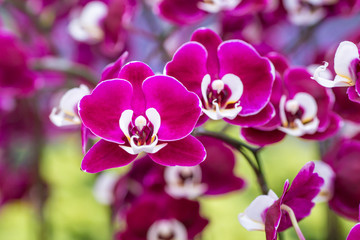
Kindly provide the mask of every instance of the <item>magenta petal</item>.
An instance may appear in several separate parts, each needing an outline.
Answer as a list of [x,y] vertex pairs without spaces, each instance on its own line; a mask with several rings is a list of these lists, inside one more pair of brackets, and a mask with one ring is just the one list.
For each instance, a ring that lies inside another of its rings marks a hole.
[[346,93],[347,89],[346,88],[342,88],[338,87],[340,88],[334,88],[332,89],[335,95],[335,97],[334,112],[335,112],[345,119],[356,123],[360,123],[360,104],[356,102],[350,101]]
[[133,88],[133,94],[131,102],[131,107],[134,112],[134,115],[140,115],[144,114],[145,110],[146,103],[143,91],[142,90],[142,85],[145,79],[149,77],[154,75],[153,71],[145,64],[141,62],[131,62],[127,64],[126,64],[121,70],[118,77],[121,79],[124,79],[130,82]]
[[348,235],[346,240],[359,240],[360,238],[360,223],[358,223],[350,230],[349,235]]
[[316,133],[311,135],[309,134],[303,135],[301,138],[313,140],[323,140],[327,139],[332,136],[336,134],[339,130],[342,125],[342,120],[338,115],[334,113],[330,113],[329,116],[329,124],[326,129],[322,132],[316,132]]
[[295,96],[298,92],[304,92],[310,94],[316,101],[318,107],[318,111],[317,116],[320,122],[318,127],[320,131],[326,129],[329,123],[329,114],[333,104],[333,100],[332,93],[330,93],[328,89],[324,88],[315,81],[311,79],[311,74],[304,68],[295,68],[289,69],[285,72],[284,77],[284,82],[289,92],[289,97],[291,98]]
[[350,100],[357,103],[360,103],[360,97],[357,91],[356,92],[355,86],[351,86],[350,88],[349,86],[347,93]]
[[283,75],[286,69],[288,69],[290,65],[288,62],[288,60],[282,55],[276,52],[271,52],[266,55],[266,56],[272,63],[274,65],[275,69],[279,74]]
[[81,169],[86,172],[92,173],[96,173],[110,168],[121,167],[127,165],[133,161],[138,155],[132,155],[127,153],[127,152],[120,148],[118,144],[110,142],[103,140],[98,141],[88,152],[85,156],[83,160],[81,165]]
[[219,70],[219,62],[217,54],[217,50],[222,41],[220,37],[213,31],[209,29],[205,28],[203,28],[196,30],[193,34],[190,41],[194,41],[198,42],[206,48],[208,54],[207,61],[207,68],[208,72],[213,79],[214,79],[218,78]]
[[262,147],[271,144],[276,143],[282,140],[286,135],[286,134],[278,130],[269,131],[265,131],[259,130],[255,128],[242,128],[241,131],[241,136],[248,142]]
[[143,89],[147,103],[146,108],[155,108],[160,115],[161,123],[158,135],[159,140],[167,141],[171,141],[182,138],[191,133],[195,126],[201,113],[200,102],[198,96],[191,92],[187,91],[183,85],[175,79],[167,76],[158,76],[149,77],[143,84]]
[[239,115],[246,116],[255,114],[265,107],[270,98],[272,86],[274,81],[274,75],[270,61],[266,58],[261,57],[251,45],[239,40],[225,41],[219,46],[218,53],[220,68],[220,78],[226,74],[231,73],[237,75],[241,80],[244,86],[244,91],[240,101],[243,108]]
[[269,103],[258,113],[254,115],[246,116],[240,116],[238,115],[235,119],[231,120],[226,118],[224,120],[229,123],[236,125],[239,125],[243,127],[252,127],[267,124],[275,114],[275,110],[272,104],[270,103]]
[[124,143],[123,139],[124,135],[119,126],[119,120],[121,115],[124,110],[130,109],[130,103],[132,95],[132,87],[129,82],[122,80],[108,80],[100,83],[93,91],[90,95],[83,97],[79,103],[79,113],[84,125],[92,131],[96,135],[106,140],[118,143]]
[[194,92],[202,98],[201,89],[201,83],[204,77],[207,73],[206,63],[207,59],[207,52],[203,46],[195,42],[189,42],[180,47],[175,54],[172,61],[168,62],[165,68],[166,74],[175,78],[181,82],[188,90]]
[[265,220],[265,226],[266,240],[276,240],[277,238],[277,233],[280,223],[282,217],[282,213],[281,206],[283,202],[283,199],[289,187],[289,182],[287,179],[284,185],[283,192],[283,193],[281,197],[272,205],[269,208],[266,213]]
[[110,64],[105,67],[102,73],[100,82],[101,81],[109,80],[111,79],[118,78],[118,76],[122,66],[124,65],[125,61],[128,56],[128,52],[124,52],[116,61],[116,62]]
[[218,139],[212,137],[202,136],[198,137],[198,138],[204,146],[206,150],[207,154],[205,161],[200,164],[202,175],[202,183],[204,183],[209,187],[205,193],[205,194],[210,195],[215,195],[228,193],[228,192],[242,189],[245,185],[245,182],[242,178],[235,176],[233,172],[235,167],[235,155],[233,151],[222,141]]
[[177,165],[182,166],[194,166],[200,163],[204,160],[206,156],[206,152],[204,147],[199,140],[194,137],[190,135],[180,140],[172,142],[168,142],[166,146],[156,153],[154,154],[149,154],[152,160],[162,165],[169,166],[173,166]]
[[[309,162],[302,168],[294,179],[290,188],[283,199],[283,203],[288,206],[293,210],[296,217],[297,221],[299,221],[310,214],[312,207],[315,205],[312,201],[319,193],[324,181],[317,173],[314,173],[314,169],[315,165],[313,162]],[[293,225],[288,214],[284,214],[279,227],[279,231],[283,231]]]
[[164,0],[159,2],[158,10],[159,14],[165,18],[177,24],[183,25],[188,24],[194,23],[202,19],[206,14],[207,13],[203,11],[198,8],[198,4],[201,0]]

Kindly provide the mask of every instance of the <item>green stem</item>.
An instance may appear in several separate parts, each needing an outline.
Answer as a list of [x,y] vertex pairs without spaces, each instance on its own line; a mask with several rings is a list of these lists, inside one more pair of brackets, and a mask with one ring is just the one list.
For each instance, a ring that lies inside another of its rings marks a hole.
[[[236,149],[236,150],[240,152],[253,170],[257,178],[257,181],[260,187],[263,194],[267,194],[269,190],[261,167],[259,158],[258,153],[261,149],[262,148],[255,148],[247,144],[240,141],[234,139],[223,134],[217,132],[207,131],[203,129],[196,129],[193,134],[196,136],[208,136],[216,138],[221,140],[225,142]],[[250,152],[257,163],[258,167],[256,165],[248,154],[247,152]]]
[[53,71],[62,73],[66,74],[70,76],[79,78],[92,88],[96,86],[98,82],[96,75],[90,68],[84,65],[77,63],[72,62],[64,59],[52,57],[44,57],[44,58],[33,60],[31,64],[32,69],[36,71]]

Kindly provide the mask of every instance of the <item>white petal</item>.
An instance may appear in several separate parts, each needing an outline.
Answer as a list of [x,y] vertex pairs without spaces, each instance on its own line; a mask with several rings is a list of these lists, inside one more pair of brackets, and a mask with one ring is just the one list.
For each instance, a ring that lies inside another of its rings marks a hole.
[[299,105],[303,107],[304,111],[303,115],[301,120],[304,122],[308,121],[316,117],[318,111],[318,107],[315,99],[310,94],[302,92],[300,92],[295,95],[293,99],[299,103]]
[[282,131],[289,135],[291,135],[297,137],[303,136],[305,134],[313,134],[317,131],[319,123],[319,121],[317,117],[310,122],[304,125],[299,118],[294,121],[297,127],[295,128],[279,127],[278,130]]
[[326,62],[325,61],[324,65],[317,67],[314,72],[313,77],[310,77],[313,79],[318,82],[321,86],[323,86],[327,88],[340,87],[347,87],[353,85],[353,81],[351,79],[342,77],[338,75],[336,75],[334,80],[331,80],[324,76],[324,75],[328,75],[326,74],[328,63]]
[[283,95],[280,100],[279,107],[279,113],[282,124],[282,125],[287,127],[288,125],[288,123],[285,111],[286,96],[284,95]]
[[89,25],[98,25],[100,20],[106,16],[108,11],[108,7],[107,6],[104,2],[98,1],[92,1],[85,5],[83,9],[80,17],[80,21],[84,24]]
[[213,104],[216,108],[215,110],[211,109],[210,110],[206,109],[202,109],[203,113],[204,113],[210,118],[214,120],[219,120],[225,118],[232,120],[237,116],[242,109],[243,108],[235,104],[235,108],[229,109],[220,109],[216,101],[214,99]]
[[250,204],[245,210],[244,213],[240,213],[238,217],[239,219],[240,224],[249,231],[260,230],[265,230],[265,223],[263,218],[264,214],[264,211],[268,209],[277,199],[276,195],[273,191],[269,191],[268,195],[261,195],[254,199]]
[[157,145],[158,141],[157,135],[155,138],[153,142],[149,145],[145,145],[137,146],[134,142],[134,138],[138,137],[136,136],[132,136],[129,142],[131,147],[119,145],[119,146],[130,154],[136,155],[142,152],[151,153],[155,153],[157,152],[167,145],[167,143],[165,143]]
[[222,81],[229,87],[231,91],[231,95],[227,102],[227,104],[235,103],[239,100],[243,93],[243,84],[239,77],[233,74],[227,74],[222,77]]
[[56,108],[53,108],[51,113],[49,116],[50,119],[52,123],[58,127],[74,126],[82,124],[80,118],[76,115],[69,115],[64,112],[60,109]]
[[350,68],[351,66],[351,62],[356,59],[359,59],[359,54],[357,46],[353,43],[349,41],[344,41],[342,42],[341,42],[335,54],[334,63],[334,67],[336,74],[353,82],[355,82],[355,76],[352,76]]
[[86,95],[90,94],[90,90],[84,85],[80,85],[80,87],[78,88],[73,88],[67,91],[63,96],[60,101],[60,105],[59,103],[60,108],[64,111],[73,112],[74,114],[74,109],[76,109],[76,107],[79,101]]
[[205,75],[201,83],[201,88],[202,96],[205,102],[205,107],[209,107],[208,106],[207,91],[209,84],[210,86],[211,78],[209,74],[208,74],[206,75]]
[[119,179],[119,175],[113,172],[103,172],[96,180],[94,187],[93,192],[95,198],[98,202],[103,204],[108,205],[112,203],[114,199],[113,190],[118,179]]
[[133,112],[132,110],[125,110],[121,115],[120,119],[119,120],[119,124],[120,128],[126,137],[130,140],[129,129],[129,124],[130,124],[132,120]]
[[161,124],[161,119],[159,114],[156,109],[152,108],[148,108],[145,113],[150,122],[153,124],[153,133],[152,137],[155,137],[157,134]]
[[[322,78],[329,79],[333,79],[334,77],[331,71],[326,68],[324,68],[324,71],[319,72],[319,76]],[[323,65],[317,64],[312,64],[308,66],[307,69],[310,74],[314,75],[317,69]]]
[[175,198],[181,198],[194,199],[204,194],[208,188],[206,184],[185,184],[182,186],[181,186],[177,184],[175,185],[168,185],[165,187],[165,191],[170,195]]
[[313,200],[313,202],[323,202],[328,201],[332,198],[334,190],[334,182],[335,174],[332,168],[326,163],[322,161],[314,161],[315,165],[315,167],[314,172],[318,173],[319,176],[323,178],[324,182],[324,184],[321,188],[320,192]]

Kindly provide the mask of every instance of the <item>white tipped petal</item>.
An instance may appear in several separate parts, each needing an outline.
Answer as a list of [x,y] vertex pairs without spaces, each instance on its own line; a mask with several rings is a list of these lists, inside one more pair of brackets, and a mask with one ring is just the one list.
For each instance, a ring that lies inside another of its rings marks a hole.
[[310,94],[302,92],[299,93],[298,93],[294,96],[294,100],[299,103],[299,105],[303,107],[304,111],[303,115],[301,120],[304,122],[308,121],[316,117],[318,111],[318,107],[315,99]]
[[352,76],[350,68],[351,68],[351,62],[356,59],[359,59],[359,54],[357,46],[353,43],[349,41],[344,41],[342,42],[341,42],[335,54],[334,63],[334,67],[336,74],[353,82],[355,82],[354,76]]
[[161,120],[160,115],[157,111],[157,110],[153,108],[148,108],[145,113],[150,122],[153,124],[153,137],[157,134],[161,124]]
[[243,84],[239,77],[233,74],[227,74],[222,77],[222,81],[229,87],[231,91],[231,95],[226,104],[238,102],[241,97],[243,93]]
[[132,110],[125,110],[121,115],[119,122],[119,124],[120,128],[124,134],[128,139],[130,139],[129,130],[129,124],[130,124],[132,120],[133,112]]
[[319,176],[323,178],[324,182],[324,184],[321,188],[320,192],[313,200],[313,202],[324,202],[328,201],[332,198],[334,189],[334,182],[335,174],[332,168],[326,163],[322,161],[314,161],[315,165],[315,167],[314,172],[318,173]]
[[208,74],[206,75],[205,75],[201,83],[201,88],[202,96],[205,102],[205,107],[209,107],[208,106],[207,91],[209,84],[210,86],[211,78],[209,74]]

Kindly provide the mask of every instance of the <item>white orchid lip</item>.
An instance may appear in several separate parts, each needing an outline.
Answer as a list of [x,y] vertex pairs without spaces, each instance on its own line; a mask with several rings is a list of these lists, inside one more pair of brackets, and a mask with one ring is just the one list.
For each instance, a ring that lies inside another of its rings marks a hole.
[[173,240],[171,239],[182,240],[187,240],[188,236],[187,231],[185,227],[182,223],[175,219],[163,219],[155,222],[151,225],[147,233],[147,240],[161,240],[168,239]]
[[243,227],[249,231],[265,231],[265,218],[264,220],[265,213],[270,206],[273,205],[276,200],[278,200],[278,196],[271,190],[270,189],[267,195],[261,195],[254,199],[250,204],[245,210],[244,213],[240,213],[238,216],[238,219],[240,223]]
[[101,26],[101,22],[106,16],[108,12],[108,6],[104,3],[100,1],[91,1],[84,6],[82,10],[78,10],[72,14],[74,16],[70,22],[68,28],[69,33],[75,40],[83,42],[97,43],[101,41],[104,37],[104,32]]
[[215,13],[226,10],[232,10],[243,0],[203,0],[198,3],[198,7],[202,10],[211,13]]
[[201,90],[204,103],[202,110],[208,117],[214,120],[218,120],[223,118],[234,119],[239,114],[242,109],[240,105],[240,99],[243,93],[243,85],[239,77],[233,74],[227,74],[222,77],[222,79],[218,79],[211,82],[211,78],[209,74],[204,76],[201,85]]
[[72,126],[80,125],[81,121],[77,113],[77,106],[79,101],[86,95],[90,94],[90,91],[88,87],[84,85],[81,85],[77,88],[73,88],[69,90],[61,97],[60,102],[58,107],[54,107],[51,112],[49,116],[50,119],[53,124],[59,127]]
[[167,145],[168,143],[158,144],[158,139],[157,134],[161,124],[160,114],[153,108],[148,108],[145,113],[147,119],[141,115],[136,117],[133,122],[133,110],[126,110],[122,113],[120,118],[119,123],[120,128],[126,137],[130,146],[119,145],[121,148],[130,154],[136,155],[142,152],[151,153],[155,153],[157,152]]
[[184,197],[189,199],[193,199],[197,197],[202,195],[208,188],[206,184],[201,183],[202,178],[202,174],[200,166],[187,167],[179,166],[172,166],[170,167],[166,167],[164,173],[164,178],[166,182],[166,186],[165,189],[168,194],[176,198],[180,198]]
[[342,41],[339,45],[335,54],[334,61],[334,68],[336,75],[334,80],[330,80],[319,75],[324,72],[325,72],[328,65],[326,61],[323,66],[320,66],[316,69],[312,78],[316,81],[321,85],[328,88],[339,87],[347,87],[355,85],[356,77],[356,69],[353,68],[357,66],[353,66],[354,61],[359,61],[359,51],[357,47],[354,43],[347,41]]
[[318,107],[315,99],[308,93],[300,92],[295,95],[293,99],[286,100],[286,96],[282,96],[279,106],[279,110],[282,126],[277,129],[284,132],[290,135],[299,137],[305,134],[314,134],[318,129],[319,124],[319,120],[317,117]]

